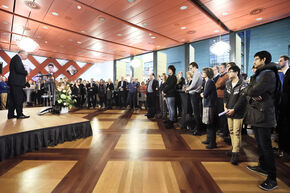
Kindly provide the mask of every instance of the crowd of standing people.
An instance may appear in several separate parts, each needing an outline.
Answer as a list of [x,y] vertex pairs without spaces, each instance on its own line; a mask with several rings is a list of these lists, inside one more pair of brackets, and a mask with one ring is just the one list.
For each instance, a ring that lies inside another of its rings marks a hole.
[[[249,170],[269,176],[259,187],[265,190],[271,190],[277,188],[275,158],[272,146],[271,133],[278,132],[279,155],[283,156],[284,152],[289,152],[289,129],[287,125],[290,114],[289,100],[290,84],[289,57],[284,55],[280,57],[278,64],[272,62],[272,55],[266,51],[261,51],[254,55],[253,75],[248,79],[246,74],[241,74],[240,68],[233,62],[223,63],[218,66],[204,68],[200,71],[197,62],[191,62],[184,78],[182,72],[176,73],[176,68],[172,65],[168,66],[168,75],[164,73],[156,77],[153,72],[148,80],[140,82],[133,77],[129,82],[123,77],[115,82],[102,80],[96,81],[92,78],[89,82],[80,78],[70,83],[67,78],[62,78],[56,83],[56,87],[70,86],[72,98],[77,100],[75,106],[79,108],[98,108],[102,110],[115,108],[132,110],[137,109],[147,109],[147,119],[162,119],[167,129],[175,128],[175,123],[181,120],[180,127],[193,135],[200,135],[205,133],[207,137],[203,143],[207,149],[217,148],[216,135],[221,135],[225,142],[232,145],[232,150],[226,153],[231,157],[231,164],[238,165],[242,141],[242,130],[249,127],[253,129],[259,153],[259,161],[257,166],[247,166]],[[10,107],[16,109],[19,118],[25,118],[29,117],[22,114],[22,108],[18,107],[17,93],[22,91],[22,87],[33,88],[32,103],[37,104],[43,104],[43,95],[45,91],[45,80],[39,80],[35,82],[31,80],[19,86],[15,80],[13,84],[1,77],[0,82],[1,104],[2,109],[6,109],[7,92],[15,99]],[[11,112],[7,119],[15,117]]]

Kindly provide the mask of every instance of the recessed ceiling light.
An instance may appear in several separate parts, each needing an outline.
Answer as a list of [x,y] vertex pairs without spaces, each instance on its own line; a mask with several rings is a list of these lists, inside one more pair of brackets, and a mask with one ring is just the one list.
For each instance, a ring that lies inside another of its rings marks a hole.
[[223,12],[222,15],[226,16],[227,14],[228,16],[228,12]]
[[106,19],[102,17],[101,18],[100,16],[99,21],[104,21]]
[[179,28],[183,30],[187,28],[184,26],[183,27]]
[[82,29],[81,33],[85,33],[84,29],[83,31]]
[[255,19],[258,21],[262,20],[261,16],[260,18]]
[[83,42],[77,41],[77,44],[81,44]]
[[44,29],[48,29],[48,27],[46,26],[41,27]]
[[182,39],[181,42],[184,42],[185,40],[186,39]]
[[123,35],[119,33],[119,34],[116,35],[119,36],[119,37]]
[[56,12],[52,12],[51,14],[55,16],[56,16],[60,15]]
[[2,5],[3,8],[8,9],[9,7],[5,5]]
[[39,4],[34,1],[36,0],[25,0],[24,2],[27,7],[31,9],[40,9],[40,5]]
[[149,32],[149,36],[152,36],[151,32],[150,34]]
[[147,23],[144,23],[141,25],[146,26],[147,26]]
[[47,41],[43,42],[46,44],[49,42]]
[[79,4],[77,7],[77,9],[81,9],[82,8]]
[[157,37],[153,36],[150,38],[154,39]]
[[180,10],[186,10],[187,8],[187,6],[182,6],[181,5]]
[[219,32],[219,30],[214,30],[215,33]]
[[134,0],[128,0],[129,3],[134,3],[136,1]]
[[9,23],[5,21],[1,23],[3,23],[3,24],[7,25]]

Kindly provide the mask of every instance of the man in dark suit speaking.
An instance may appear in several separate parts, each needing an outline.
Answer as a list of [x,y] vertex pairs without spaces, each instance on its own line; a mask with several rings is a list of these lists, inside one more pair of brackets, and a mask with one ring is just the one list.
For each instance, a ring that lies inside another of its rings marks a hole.
[[[22,119],[29,118],[29,116],[25,116],[23,113],[23,108],[24,94],[23,89],[25,85],[26,81],[26,77],[28,73],[25,69],[22,61],[27,59],[28,55],[28,53],[22,50],[20,50],[17,55],[14,56],[11,60],[9,68],[10,69],[10,73],[8,79],[8,85],[10,86],[10,90],[8,98],[9,102],[8,103],[8,119],[16,118],[18,119]],[[16,110],[17,116],[14,114],[15,108]]]

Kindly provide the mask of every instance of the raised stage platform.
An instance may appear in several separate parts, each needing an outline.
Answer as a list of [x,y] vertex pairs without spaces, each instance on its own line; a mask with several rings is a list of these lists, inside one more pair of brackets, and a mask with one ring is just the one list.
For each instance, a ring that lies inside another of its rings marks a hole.
[[43,115],[39,116],[37,113],[44,107],[38,107],[34,108],[24,108],[24,115],[30,115],[30,118],[26,119],[7,119],[7,110],[0,111],[0,161],[9,158],[25,153],[41,149],[45,147],[52,146],[62,143],[66,141],[72,141],[80,138],[84,138],[92,135],[92,131],[90,121],[70,113],[60,115],[48,114]]

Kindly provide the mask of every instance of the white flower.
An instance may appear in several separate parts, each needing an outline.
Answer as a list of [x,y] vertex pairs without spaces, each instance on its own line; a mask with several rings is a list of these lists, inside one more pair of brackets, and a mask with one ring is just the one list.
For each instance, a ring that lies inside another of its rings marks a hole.
[[61,99],[66,99],[66,95],[65,94],[61,94],[60,98],[61,96]]

